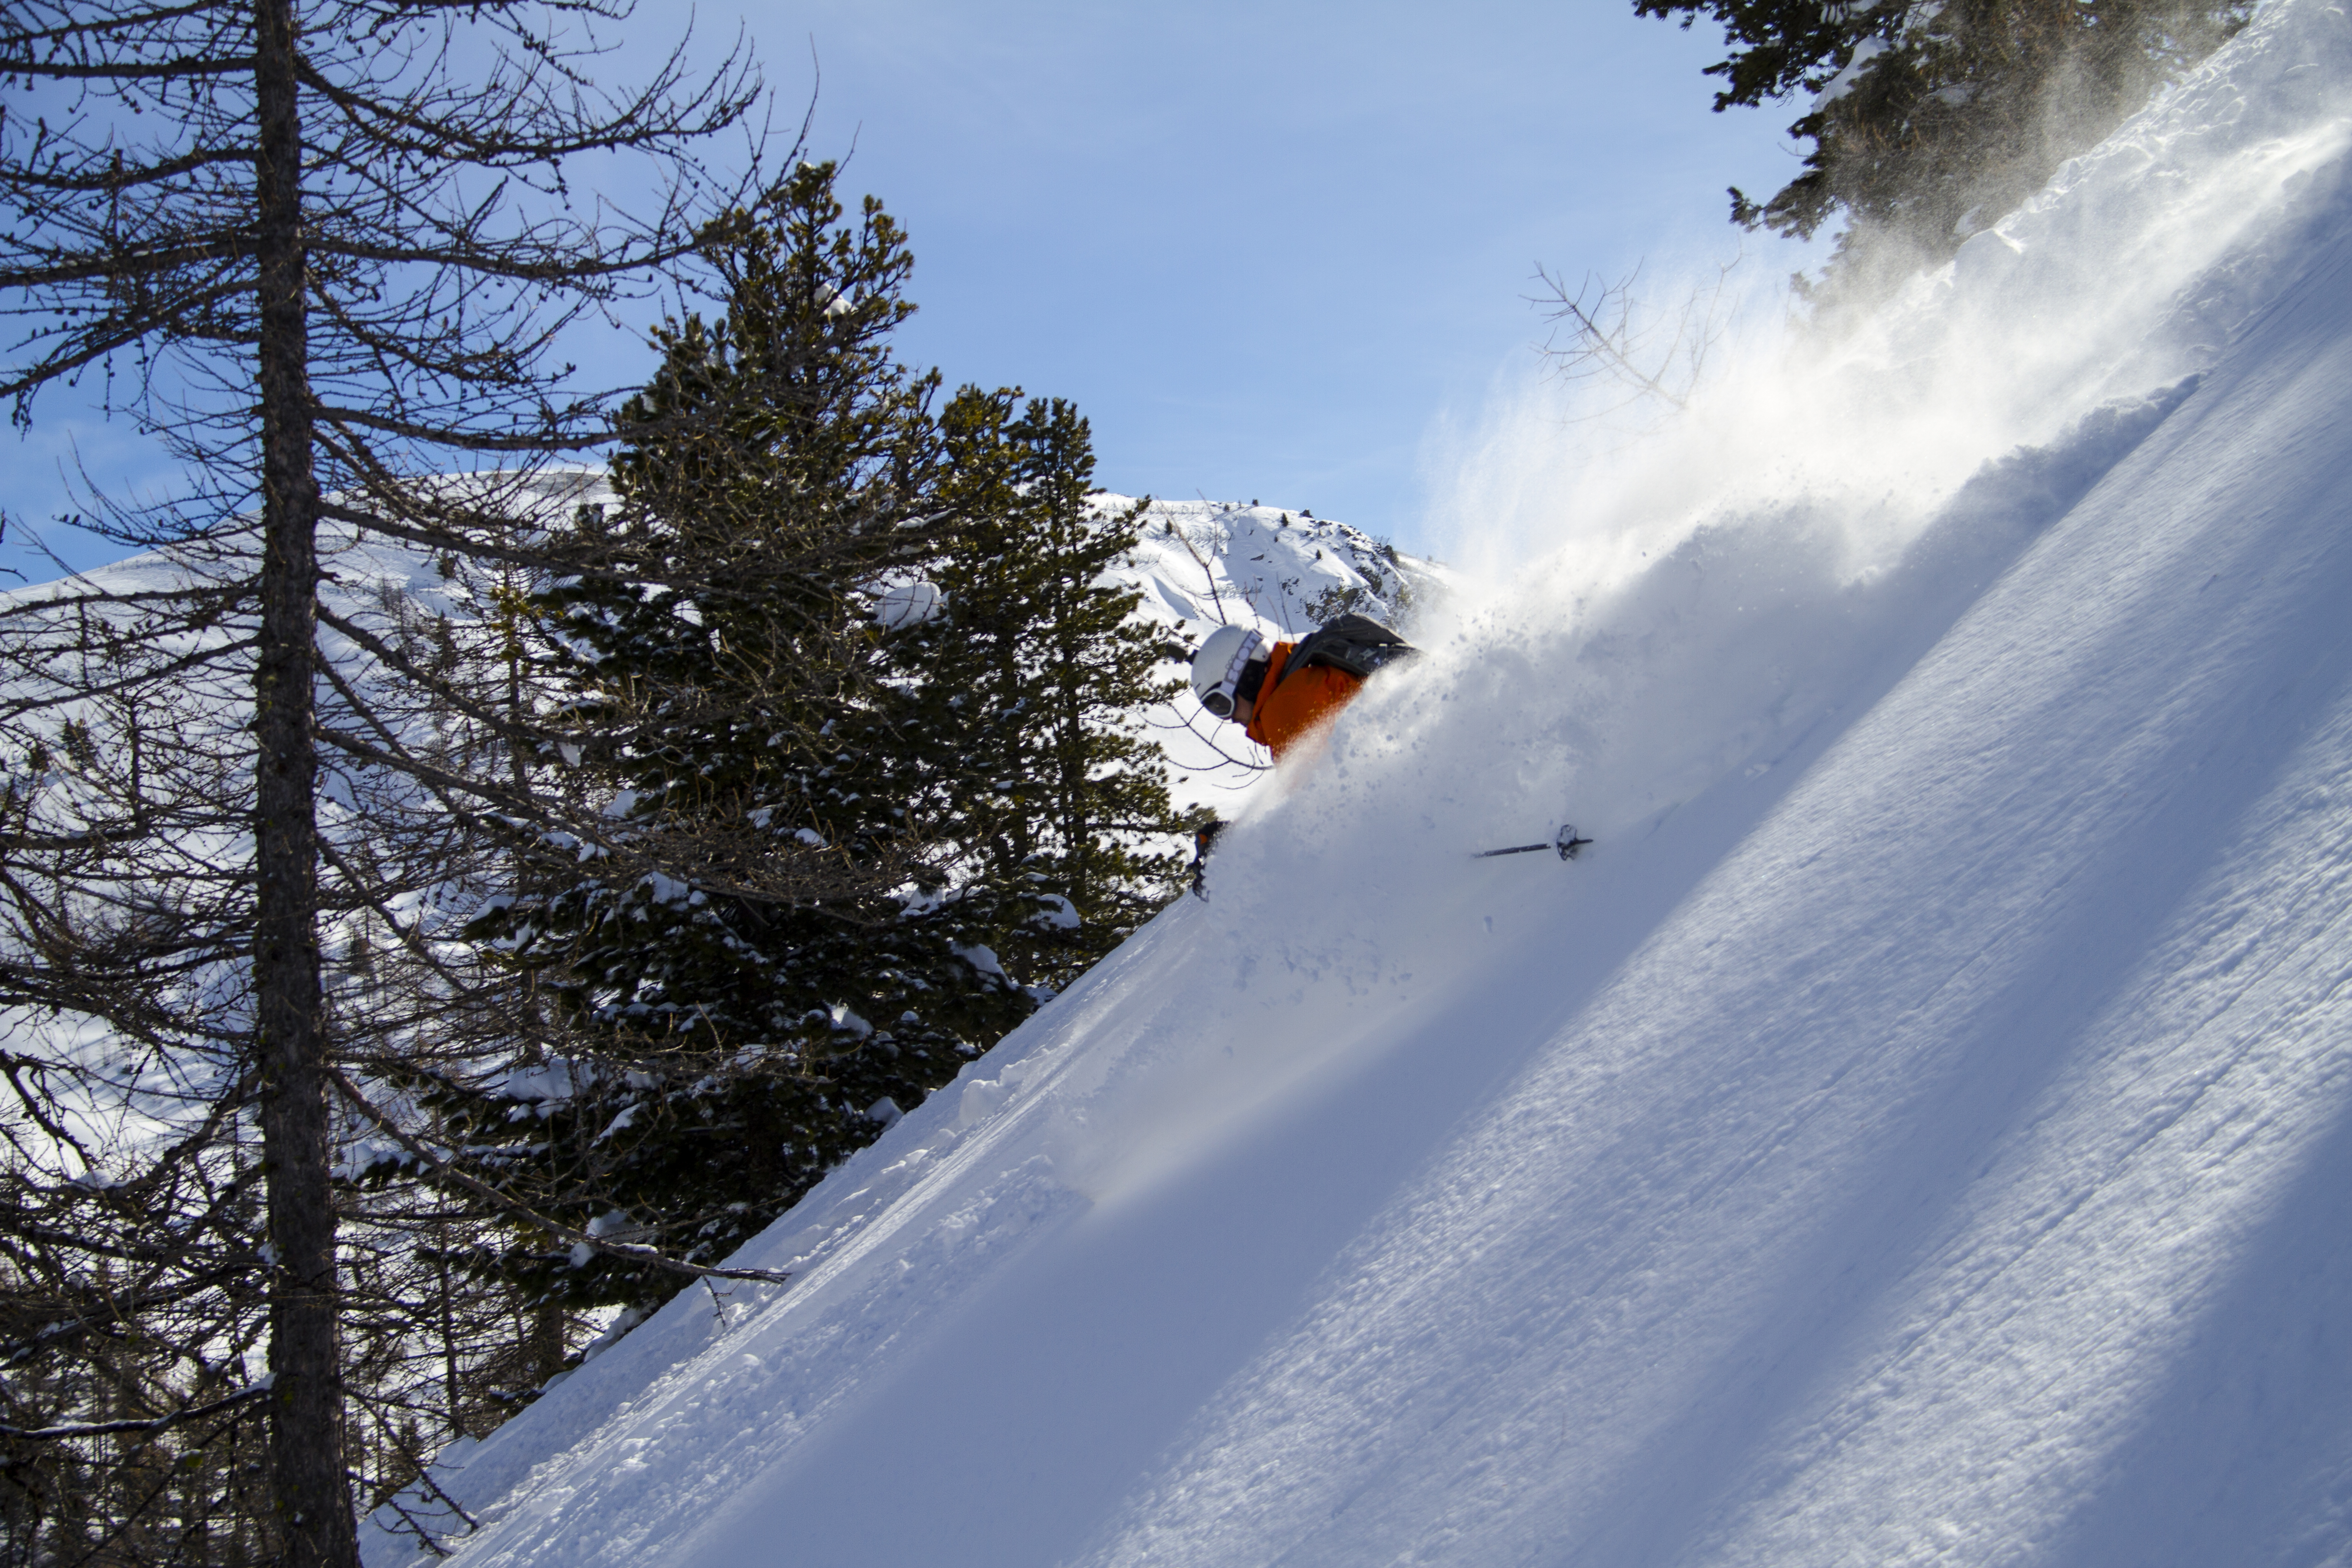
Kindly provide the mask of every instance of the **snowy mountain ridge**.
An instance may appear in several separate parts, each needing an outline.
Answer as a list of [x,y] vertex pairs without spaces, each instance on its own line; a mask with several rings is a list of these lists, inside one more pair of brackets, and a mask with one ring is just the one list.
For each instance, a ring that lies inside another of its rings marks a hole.
[[[1429,657],[1366,691],[1313,765],[1249,792],[1219,854],[1212,901],[1181,900],[743,1250],[792,1283],[687,1293],[483,1444],[444,1458],[461,1563],[1362,1564],[2336,1564],[2352,1553],[2352,27],[2340,5],[2278,0],[2198,73],[1833,353],[1752,364],[1643,454],[1561,487],[1559,555],[1416,631]],[[1580,860],[1468,858],[1567,816],[1598,840]],[[378,1568],[414,1548],[377,1535]]]

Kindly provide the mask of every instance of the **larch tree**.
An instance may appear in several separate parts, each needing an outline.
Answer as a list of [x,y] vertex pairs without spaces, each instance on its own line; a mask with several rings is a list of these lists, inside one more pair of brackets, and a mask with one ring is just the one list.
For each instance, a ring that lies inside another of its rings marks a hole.
[[[336,910],[404,931],[390,868],[363,865],[345,824],[367,790],[331,783],[388,771],[439,795],[460,825],[521,808],[497,769],[449,769],[348,685],[320,654],[321,525],[373,531],[428,550],[530,561],[545,509],[530,470],[609,437],[609,404],[555,357],[565,332],[688,253],[704,182],[694,150],[755,108],[759,88],[736,57],[700,75],[675,53],[622,95],[598,89],[591,23],[625,16],[622,0],[30,0],[0,20],[0,283],[20,331],[0,384],[26,422],[46,391],[79,382],[160,442],[191,479],[168,503],[93,508],[101,531],[168,552],[179,585],[142,592],[51,589],[11,607],[5,631],[11,763],[0,1003],[10,1010],[12,1283],[26,1286],[5,1353],[21,1365],[104,1342],[122,1347],[199,1299],[229,1303],[181,1342],[182,1372],[157,1379],[142,1363],[108,1386],[126,1416],[11,1428],[11,1442],[153,1444],[228,1404],[268,1409],[268,1528],[225,1551],[261,1550],[298,1568],[357,1562],[346,1453],[334,1161],[337,1095],[359,1093],[338,1057],[339,1016],[321,952],[323,920]],[[202,1558],[205,1498],[98,1522],[58,1550]],[[574,180],[628,153],[656,164],[645,207],[635,216],[578,193]],[[239,1333],[268,1375],[221,1388]],[[194,692],[237,710],[238,722],[205,726]],[[457,485],[433,477],[487,463],[499,472]],[[173,1541],[131,1551],[138,1530],[178,1530]],[[372,630],[346,614],[333,634],[367,645]]]

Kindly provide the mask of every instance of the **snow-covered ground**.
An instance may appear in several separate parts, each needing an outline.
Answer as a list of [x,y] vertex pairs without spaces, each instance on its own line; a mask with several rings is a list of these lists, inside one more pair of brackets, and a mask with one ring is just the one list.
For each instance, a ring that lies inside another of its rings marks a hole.
[[[685,1294],[482,1445],[448,1457],[441,1479],[479,1525],[456,1561],[496,1565],[844,1564],[2064,1564],[2072,1568],[2352,1563],[2352,26],[2336,5],[2275,0],[2238,43],[1835,353],[1749,366],[1622,467],[1580,476],[1558,557],[1431,626],[1432,657],[1367,692],[1316,761],[1252,792],[1216,862],[1213,901],[1183,900],[822,1186],[740,1258],[794,1281]],[[1468,852],[1542,837],[1568,815],[1598,841],[1578,862]]]

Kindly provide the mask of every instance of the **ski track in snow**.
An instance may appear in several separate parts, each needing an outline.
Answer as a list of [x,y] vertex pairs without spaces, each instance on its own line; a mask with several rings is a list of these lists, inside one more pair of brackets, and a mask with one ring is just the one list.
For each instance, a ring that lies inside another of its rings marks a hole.
[[[1412,673],[1368,691],[1314,762],[1252,795],[1215,863],[1213,902],[1183,901],[835,1174],[737,1259],[796,1274],[791,1286],[688,1291],[440,1475],[480,1524],[459,1564],[2046,1564],[2077,1568],[2352,1563],[2352,198],[2344,170],[2352,29],[2336,5],[2277,0],[2238,43],[1906,300],[1824,408],[1926,383],[2002,314],[2015,377],[1993,409],[1888,412],[1883,439],[2006,431],[1968,480],[1887,502],[1831,485],[1699,508],[1636,569],[1568,560],[1462,617]],[[1565,812],[1599,841],[1582,860],[1468,861],[1468,850],[1543,836]],[[378,1568],[412,1549],[372,1535]]]

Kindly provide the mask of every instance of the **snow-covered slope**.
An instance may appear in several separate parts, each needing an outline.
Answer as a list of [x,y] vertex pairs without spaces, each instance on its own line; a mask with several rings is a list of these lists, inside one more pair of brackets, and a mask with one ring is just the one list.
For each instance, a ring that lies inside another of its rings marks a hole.
[[[1823,1564],[2310,1565],[2352,1562],[2352,26],[2337,5],[2279,0],[2224,54],[1830,360],[1777,366],[1758,396],[1702,411],[1620,489],[1651,509],[1580,524],[1580,548],[1459,618],[1428,659],[1366,694],[1311,769],[1257,791],[1220,852],[1213,902],[1182,901],[814,1193],[740,1259],[795,1272],[791,1286],[688,1292],[442,1474],[478,1526],[457,1561],[488,1564]],[[1466,853],[1540,836],[1567,813],[1599,841],[1579,863]]]

